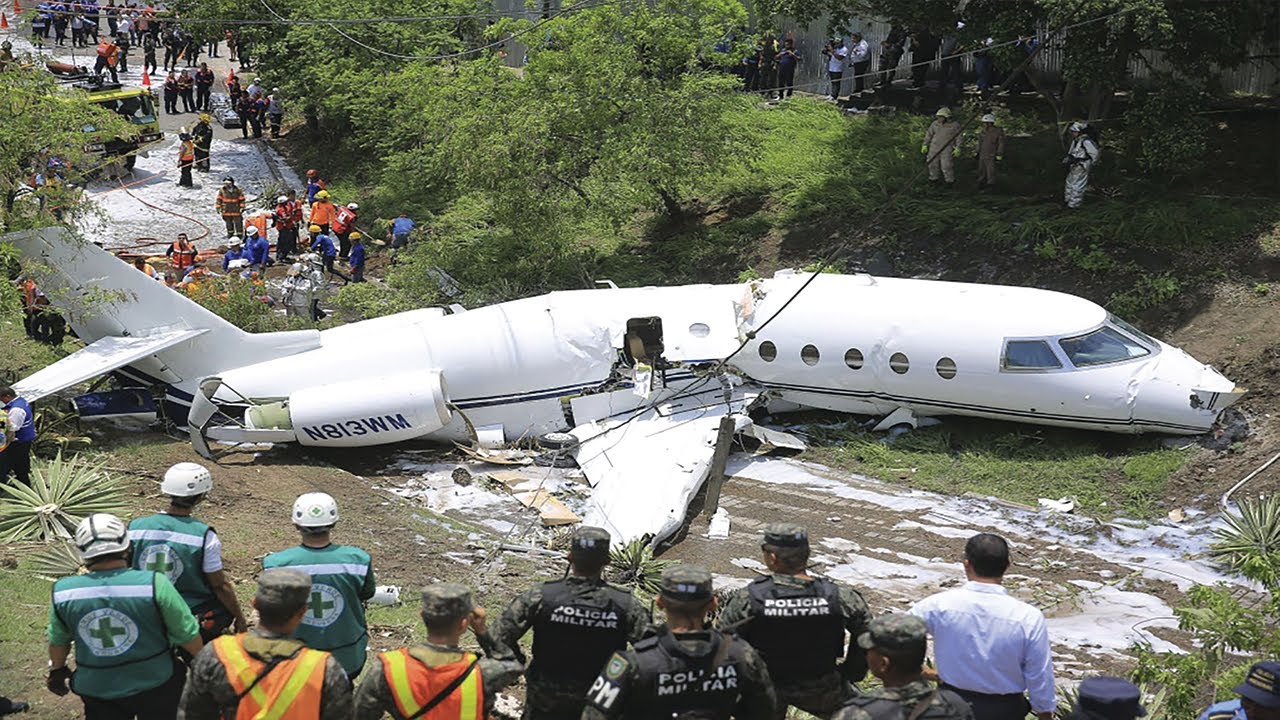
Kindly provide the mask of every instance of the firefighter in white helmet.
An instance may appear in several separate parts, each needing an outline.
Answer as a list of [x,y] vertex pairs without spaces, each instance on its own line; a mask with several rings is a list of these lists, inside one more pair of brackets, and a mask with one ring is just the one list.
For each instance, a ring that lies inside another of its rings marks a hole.
[[293,635],[311,648],[332,652],[352,679],[359,674],[365,663],[368,640],[365,606],[376,590],[370,555],[360,548],[331,543],[331,533],[339,518],[337,505],[333,497],[325,493],[315,492],[300,495],[293,505],[292,520],[301,535],[301,545],[268,555],[263,561],[263,568],[292,567],[307,571],[312,577],[312,590],[307,613]]
[[928,169],[929,180],[936,183],[941,177],[949,186],[955,182],[954,159],[959,153],[959,145],[962,125],[952,119],[950,108],[942,107],[935,113],[935,119],[928,128],[924,137],[921,150],[925,156]]
[[[179,593],[164,574],[129,568],[130,538],[123,521],[112,515],[99,513],[84,519],[77,528],[73,539],[89,572],[60,579],[54,584],[48,624],[49,660],[48,690],[60,696],[73,691],[82,698],[86,720],[105,718],[174,718],[186,675],[169,648],[177,646],[194,656],[202,647],[198,625]],[[74,642],[76,666],[74,680],[67,662]]]
[[1070,143],[1067,154],[1062,163],[1068,167],[1064,190],[1064,199],[1066,207],[1070,209],[1078,209],[1082,203],[1087,186],[1091,169],[1101,158],[1101,150],[1086,124],[1078,121],[1069,125]]
[[132,521],[128,527],[133,547],[133,567],[164,574],[175,586],[200,624],[202,638],[206,643],[221,634],[233,623],[237,633],[247,630],[247,623],[232,586],[225,573],[222,558],[222,543],[213,527],[193,517],[193,510],[213,488],[213,479],[209,470],[198,463],[184,462],[171,466],[162,477],[161,491],[168,501],[168,507],[159,513]]

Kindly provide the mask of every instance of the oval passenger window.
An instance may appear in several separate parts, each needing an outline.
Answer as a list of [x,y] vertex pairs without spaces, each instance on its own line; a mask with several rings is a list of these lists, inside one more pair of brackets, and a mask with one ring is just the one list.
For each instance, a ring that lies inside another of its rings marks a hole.
[[850,349],[845,353],[844,360],[847,366],[851,369],[856,370],[861,369],[864,363],[864,357],[860,350],[853,348],[855,349]]
[[708,325],[704,323],[694,323],[689,326],[689,332],[692,336],[700,338],[706,337],[710,334],[710,329]]
[[909,368],[909,358],[904,354],[899,352],[892,355],[889,362],[890,367],[896,374],[904,374],[908,372]]
[[803,347],[801,351],[801,359],[806,365],[813,366],[819,362],[820,356],[819,350],[814,345],[810,344]]
[[936,366],[937,373],[941,378],[949,380],[954,378],[957,373],[957,367],[955,362],[951,358],[943,357],[938,362]]
[[771,362],[775,360],[777,356],[777,349],[774,343],[770,341],[763,341],[758,348],[758,353],[761,359],[767,362]]

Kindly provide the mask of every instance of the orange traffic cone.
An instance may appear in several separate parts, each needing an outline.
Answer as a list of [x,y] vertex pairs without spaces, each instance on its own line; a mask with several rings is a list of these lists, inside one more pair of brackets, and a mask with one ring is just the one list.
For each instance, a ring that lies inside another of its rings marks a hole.
[[15,13],[15,15],[20,14],[22,10],[19,0],[13,0],[13,10]]
[[9,29],[10,27],[7,17],[4,13],[0,12],[0,29]]
[[142,87],[151,87],[151,81],[148,73],[144,71],[142,78]]

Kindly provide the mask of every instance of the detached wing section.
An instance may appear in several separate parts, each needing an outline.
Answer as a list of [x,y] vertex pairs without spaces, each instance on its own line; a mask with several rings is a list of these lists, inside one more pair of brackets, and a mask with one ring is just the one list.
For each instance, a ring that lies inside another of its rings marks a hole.
[[104,337],[90,344],[84,348],[22,380],[14,386],[16,393],[30,401],[34,401],[108,372],[134,363],[144,358],[197,337],[209,331],[205,329],[187,329],[156,333],[152,335],[123,337],[119,336]]
[[595,422],[575,428],[572,432],[580,440],[575,459],[594,488],[583,523],[607,528],[616,542],[626,543],[648,535],[654,545],[677,531],[682,526],[690,503],[709,475],[721,417],[733,413],[739,432],[752,425],[744,410],[756,396],[737,394],[727,404],[719,391],[647,409],[621,418]]

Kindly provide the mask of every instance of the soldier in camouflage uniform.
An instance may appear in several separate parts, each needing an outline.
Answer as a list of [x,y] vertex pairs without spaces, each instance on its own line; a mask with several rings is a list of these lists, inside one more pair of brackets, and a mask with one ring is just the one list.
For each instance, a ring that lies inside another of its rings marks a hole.
[[657,605],[666,612],[667,622],[658,628],[657,634],[637,642],[632,650],[614,653],[590,687],[581,720],[639,720],[651,718],[696,718],[703,720],[769,720],[774,716],[776,699],[764,662],[748,643],[705,626],[707,614],[715,608],[711,575],[703,568],[683,564],[663,572]]
[[835,713],[833,720],[973,720],[973,713],[968,703],[956,693],[936,686],[922,677],[922,670],[927,650],[927,627],[918,617],[906,614],[887,614],[871,620],[868,631],[857,637],[857,644],[866,651],[870,671],[883,682],[883,687],[853,697]]
[[[422,594],[422,617],[428,632],[426,644],[379,654],[355,694],[355,720],[377,720],[387,713],[398,720],[413,717],[467,717],[478,709],[487,717],[492,708],[497,692],[518,680],[524,667],[510,650],[490,636],[487,630],[485,609],[474,606],[470,589],[460,584],[440,583],[427,587]],[[485,657],[462,650],[458,645],[468,629],[473,633]]]
[[574,531],[568,556],[571,572],[562,580],[542,583],[517,597],[495,625],[494,637],[519,655],[518,642],[531,628],[534,632],[532,658],[526,672],[527,694],[523,717],[527,720],[577,720],[581,717],[587,691],[610,655],[642,639],[651,620],[648,610],[627,591],[610,586],[600,577],[609,560],[610,534],[602,528],[583,526]]
[[[771,574],[755,581],[729,598],[717,620],[717,627],[749,642],[763,656],[778,694],[777,718],[784,718],[788,706],[794,706],[816,716],[827,718],[853,693],[849,683],[861,681],[867,670],[865,654],[854,641],[866,630],[870,612],[859,592],[824,579],[805,574],[810,552],[807,530],[795,524],[778,523],[767,526],[762,543],[763,559]],[[850,634],[846,651],[845,630]],[[836,664],[842,654],[844,663]]]
[[[192,663],[177,716],[178,720],[219,720],[224,717],[234,717],[245,693],[238,691],[229,678],[230,671],[223,660],[227,647],[240,646],[251,661],[251,678],[266,669],[254,688],[270,701],[293,707],[319,705],[319,720],[347,720],[351,714],[351,685],[340,663],[330,654],[323,652],[323,678],[319,698],[309,696],[310,686],[304,687],[290,697],[280,698],[290,692],[286,687],[291,673],[306,671],[296,668],[296,660],[306,652],[302,642],[290,636],[307,610],[312,586],[310,575],[300,570],[280,568],[263,571],[259,579],[259,585],[253,603],[259,614],[259,624],[245,633],[234,636],[224,636],[200,650]],[[273,710],[273,705],[267,702],[264,710]]]

